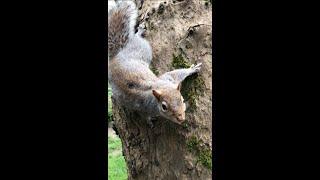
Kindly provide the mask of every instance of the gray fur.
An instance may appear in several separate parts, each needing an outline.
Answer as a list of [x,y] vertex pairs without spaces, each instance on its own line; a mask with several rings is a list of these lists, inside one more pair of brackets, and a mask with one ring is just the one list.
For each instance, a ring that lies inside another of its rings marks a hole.
[[[112,6],[108,11],[108,76],[109,74],[108,80],[112,87],[114,98],[118,100],[121,104],[129,109],[137,111],[141,113],[150,120],[153,117],[161,116],[171,120],[180,124],[182,122],[178,122],[172,116],[174,115],[181,116],[182,112],[184,117],[185,105],[178,89],[177,88],[179,83],[183,81],[186,77],[194,73],[199,72],[201,64],[185,69],[180,69],[168,72],[159,77],[158,77],[148,68],[152,60],[152,49],[148,41],[141,36],[145,30],[139,28],[136,34],[134,32],[134,26],[136,22],[137,14],[137,10],[135,4],[131,1],[126,0],[115,3]],[[158,90],[164,92],[162,95],[171,103],[169,108],[173,111],[171,115],[160,111],[161,105],[153,93],[153,90]]]

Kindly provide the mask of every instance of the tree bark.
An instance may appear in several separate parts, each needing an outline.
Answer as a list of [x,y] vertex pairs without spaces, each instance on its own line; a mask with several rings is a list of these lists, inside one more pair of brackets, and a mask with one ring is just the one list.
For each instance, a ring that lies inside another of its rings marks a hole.
[[136,3],[139,9],[139,14],[138,23],[144,22],[146,29],[146,39],[148,39],[153,49],[153,60],[151,68],[155,73],[160,75],[168,71],[193,64],[202,63],[202,68],[199,74],[188,78],[183,82],[181,92],[188,105],[186,112],[186,122],[182,125],[176,124],[164,119],[157,119],[153,130],[149,127],[145,118],[137,112],[131,112],[125,109],[113,98],[113,114],[115,126],[122,141],[123,152],[128,168],[128,175],[129,179],[142,180],[147,180],[162,179],[166,180],[177,179],[212,179],[212,79],[212,6],[211,1],[201,0],[186,0],[166,1],[144,0],[146,1],[137,0]]

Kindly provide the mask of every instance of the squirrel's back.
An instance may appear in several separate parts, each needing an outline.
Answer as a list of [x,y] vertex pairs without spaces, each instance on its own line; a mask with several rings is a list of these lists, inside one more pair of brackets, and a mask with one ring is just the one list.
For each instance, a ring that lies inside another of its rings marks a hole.
[[[109,74],[108,78],[111,83],[118,84],[118,86],[123,86],[119,84],[124,84],[129,83],[126,81],[134,81],[135,84],[141,84],[141,81],[144,81],[148,79],[154,79],[155,76],[148,67],[151,62],[152,56],[152,50],[150,45],[148,41],[141,36],[144,31],[140,26],[135,34],[134,27],[136,23],[137,14],[137,10],[135,4],[131,0],[119,1],[115,2],[115,1],[108,0],[109,9],[108,10],[108,60],[108,74]],[[146,87],[142,85],[141,86]]]
[[138,12],[135,5],[132,1],[126,0],[124,1],[117,1],[117,4],[113,1],[108,1],[109,8],[108,13],[108,80],[112,86],[113,96],[123,105],[136,110],[154,115],[159,113],[158,107],[158,103],[152,92],[152,88],[158,84],[159,79],[149,68],[152,58],[152,49],[148,41],[141,36],[145,30],[141,27],[138,28],[138,32],[136,34],[134,29]]

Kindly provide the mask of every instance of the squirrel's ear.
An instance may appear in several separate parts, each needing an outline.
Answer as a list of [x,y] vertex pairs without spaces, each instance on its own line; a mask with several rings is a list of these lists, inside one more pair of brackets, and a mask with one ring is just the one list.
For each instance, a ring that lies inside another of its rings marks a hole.
[[180,92],[181,88],[181,84],[183,83],[179,83],[177,86],[177,90],[179,90]]
[[158,101],[160,101],[161,91],[157,90],[152,90],[153,95],[157,98]]

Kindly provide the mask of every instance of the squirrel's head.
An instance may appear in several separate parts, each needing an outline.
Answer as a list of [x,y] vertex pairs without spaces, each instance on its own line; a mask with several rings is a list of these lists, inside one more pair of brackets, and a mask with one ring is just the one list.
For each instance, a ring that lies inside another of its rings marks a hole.
[[158,104],[158,106],[161,116],[174,122],[180,124],[185,121],[185,114],[186,106],[184,102],[184,100],[180,92],[181,83],[180,85],[179,83],[178,87],[174,88],[170,88],[166,87],[166,88],[153,89],[152,92],[155,97],[156,97]]

